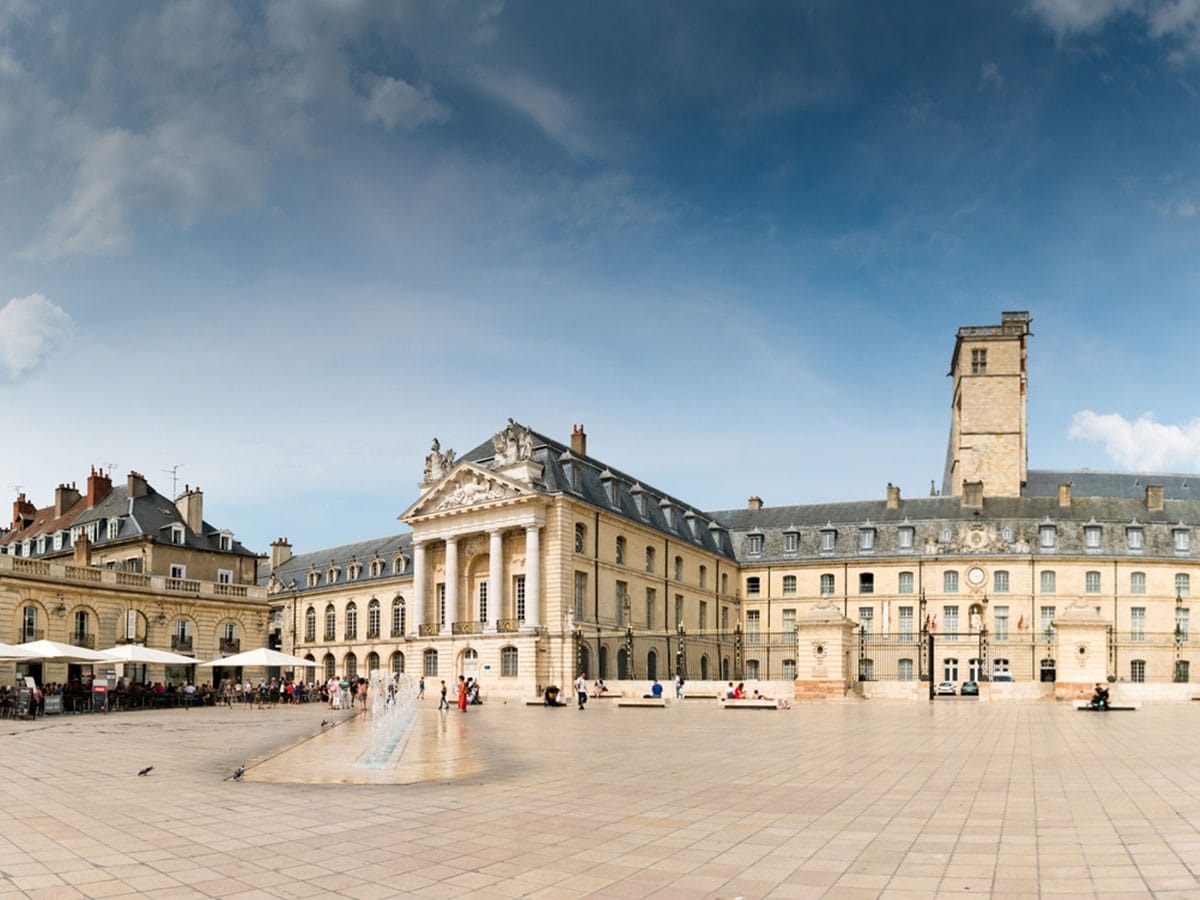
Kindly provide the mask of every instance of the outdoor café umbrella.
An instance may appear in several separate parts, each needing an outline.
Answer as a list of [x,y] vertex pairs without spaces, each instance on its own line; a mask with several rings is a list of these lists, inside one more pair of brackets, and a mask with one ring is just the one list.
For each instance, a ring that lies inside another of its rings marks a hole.
[[114,662],[138,664],[195,665],[197,661],[195,658],[138,644],[122,644],[99,652],[103,657]]
[[8,643],[0,642],[0,660],[21,660],[30,659],[29,654]]
[[38,640],[15,645],[14,649],[24,654],[26,659],[50,662],[84,663],[112,661],[100,653],[86,648],[48,640]]
[[316,662],[265,648],[256,649],[198,664],[202,667],[279,667],[283,668],[302,667],[317,667]]

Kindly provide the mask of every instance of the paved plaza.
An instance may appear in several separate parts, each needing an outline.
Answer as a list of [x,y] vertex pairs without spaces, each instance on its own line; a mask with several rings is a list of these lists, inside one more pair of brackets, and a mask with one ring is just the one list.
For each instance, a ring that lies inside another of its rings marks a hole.
[[[385,780],[346,761],[371,740],[368,723],[313,705],[262,711],[238,708],[62,717],[0,726],[8,771],[0,814],[0,894],[36,897],[665,897],[1200,896],[1199,704],[1150,706],[1133,713],[1079,713],[1062,704],[856,702],[801,705],[787,711],[723,711],[712,701],[689,701],[664,709],[615,709],[610,701],[592,702],[586,712],[498,703],[442,714],[424,700],[389,781]],[[242,762],[251,764],[241,784],[227,778]]]

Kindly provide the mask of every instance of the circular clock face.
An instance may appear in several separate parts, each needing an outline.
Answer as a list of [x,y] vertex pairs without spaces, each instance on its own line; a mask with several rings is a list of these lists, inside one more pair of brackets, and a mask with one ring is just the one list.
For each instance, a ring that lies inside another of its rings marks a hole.
[[966,572],[966,577],[969,583],[973,585],[979,585],[983,583],[986,577],[983,569],[979,567],[973,567]]

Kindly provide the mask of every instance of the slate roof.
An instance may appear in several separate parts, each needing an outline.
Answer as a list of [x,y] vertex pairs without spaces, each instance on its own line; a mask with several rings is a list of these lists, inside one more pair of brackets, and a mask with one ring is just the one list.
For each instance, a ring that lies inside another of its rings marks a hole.
[[[395,578],[392,567],[392,560],[398,552],[411,561],[412,542],[411,531],[366,540],[295,555],[275,569],[274,573],[283,583],[289,592],[293,589],[299,593],[327,588],[326,573],[331,563],[341,569],[338,585],[355,585],[376,583]],[[361,575],[354,581],[347,581],[347,568],[353,560],[363,565]],[[385,562],[382,575],[371,576],[369,562],[377,556]],[[268,562],[259,565],[259,585],[266,584],[272,572]],[[313,587],[308,587],[308,573],[313,570],[319,573],[318,583]],[[411,565],[409,561],[406,565],[404,574],[408,574]]]
[[1059,484],[1070,483],[1073,497],[1144,498],[1147,485],[1158,485],[1164,487],[1164,497],[1169,500],[1200,500],[1200,475],[1095,471],[1087,470],[1032,470],[1027,473],[1027,484],[1022,490],[1023,497],[1057,497]]

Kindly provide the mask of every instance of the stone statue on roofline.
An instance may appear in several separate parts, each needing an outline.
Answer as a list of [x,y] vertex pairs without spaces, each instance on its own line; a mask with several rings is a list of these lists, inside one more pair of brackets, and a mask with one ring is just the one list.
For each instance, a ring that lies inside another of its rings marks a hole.
[[440,448],[440,441],[435,437],[432,442],[431,451],[426,457],[423,483],[430,483],[440,480],[453,466],[456,452],[452,449],[442,452]]
[[492,442],[495,453],[494,462],[496,466],[505,466],[519,461],[531,459],[533,450],[532,433],[528,427],[517,425],[511,417],[505,428],[493,435]]

